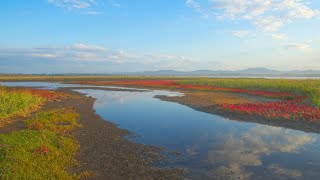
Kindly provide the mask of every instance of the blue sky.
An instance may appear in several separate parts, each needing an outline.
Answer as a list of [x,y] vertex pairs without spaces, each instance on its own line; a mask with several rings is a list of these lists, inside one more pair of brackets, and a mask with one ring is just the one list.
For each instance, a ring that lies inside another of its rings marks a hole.
[[126,72],[168,69],[179,70],[216,69],[233,70],[254,67],[266,67],[280,70],[303,69],[320,69],[320,2],[316,0],[152,0],[32,0],[25,1],[19,0],[1,1],[0,12],[0,73],[93,73]]

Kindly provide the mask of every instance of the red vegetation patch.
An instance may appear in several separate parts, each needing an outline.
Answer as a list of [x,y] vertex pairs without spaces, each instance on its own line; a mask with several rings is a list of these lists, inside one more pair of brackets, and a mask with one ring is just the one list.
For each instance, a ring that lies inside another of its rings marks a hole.
[[36,95],[44,98],[50,101],[56,101],[60,100],[68,95],[65,95],[67,94],[62,93],[49,90],[35,89],[22,89],[22,91],[28,92],[34,95]]
[[29,124],[28,125],[29,130],[30,129],[37,130],[43,130],[44,128],[42,124],[43,123],[41,123],[37,121],[36,122]]
[[292,102],[275,102],[271,103],[267,103],[249,104],[225,104],[219,105],[222,109],[233,112],[250,115],[262,117],[269,119],[278,120],[303,120],[311,122],[320,122],[320,109],[315,108],[307,106]]
[[174,85],[178,88],[188,89],[201,90],[206,90],[221,91],[238,93],[242,93],[269,98],[281,99],[286,100],[290,100],[301,101],[307,98],[306,96],[299,96],[295,94],[291,93],[283,92],[275,92],[267,91],[255,90],[251,90],[232,88],[227,88],[211,86],[199,85]]
[[49,151],[47,146],[46,145],[42,145],[41,147],[34,148],[34,151],[38,154],[40,155],[45,154],[46,155]]
[[124,84],[133,85],[137,85],[135,84],[139,85],[154,86],[166,86],[174,84],[175,81],[173,80],[139,80],[135,81],[128,81],[114,82],[115,83]]
[[237,89],[233,89],[230,91],[240,93],[245,93],[253,95],[265,97],[269,98],[273,98],[286,100],[290,100],[301,101],[307,98],[307,96],[299,96],[295,94],[291,93],[284,92],[280,92],[262,91],[253,90]]

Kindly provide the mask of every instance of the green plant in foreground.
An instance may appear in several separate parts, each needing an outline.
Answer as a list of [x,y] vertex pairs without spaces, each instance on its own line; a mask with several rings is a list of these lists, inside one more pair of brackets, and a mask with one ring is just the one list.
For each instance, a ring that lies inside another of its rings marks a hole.
[[81,127],[81,125],[77,123],[77,118],[80,116],[71,108],[64,108],[62,109],[55,109],[43,112],[40,112],[35,116],[25,121],[29,129],[38,130],[48,130],[61,134],[66,134],[70,131],[76,128]]
[[[55,109],[38,113],[32,118],[25,121],[27,124],[29,129],[0,135],[0,178],[5,179],[77,179],[80,175],[87,176],[87,172],[80,174],[69,174],[68,169],[76,164],[76,160],[74,158],[79,146],[78,142],[72,137],[65,133],[81,126],[75,122],[79,115],[71,108],[67,108],[65,109]],[[34,128],[36,123],[40,123],[42,128]]]

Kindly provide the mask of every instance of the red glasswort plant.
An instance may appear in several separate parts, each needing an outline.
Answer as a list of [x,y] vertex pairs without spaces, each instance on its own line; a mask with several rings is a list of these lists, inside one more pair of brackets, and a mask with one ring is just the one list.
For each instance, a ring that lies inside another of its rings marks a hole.
[[37,154],[42,155],[42,154],[46,155],[49,151],[48,147],[45,145],[40,146],[42,147],[34,148],[34,150]]
[[257,104],[223,104],[218,106],[224,110],[225,110],[242,114],[244,114],[262,117],[269,119],[278,120],[302,120],[312,122],[320,122],[320,109],[311,107],[304,105],[299,104],[294,102],[285,101],[283,102],[259,103]]
[[48,90],[34,89],[25,89],[23,90],[31,93],[31,94],[40,96],[50,101],[57,101],[61,99],[66,96],[66,94],[58,92]]
[[41,123],[37,121],[33,122],[35,123],[28,124],[28,128],[30,129],[37,130],[43,130],[44,128],[42,124],[43,123]]

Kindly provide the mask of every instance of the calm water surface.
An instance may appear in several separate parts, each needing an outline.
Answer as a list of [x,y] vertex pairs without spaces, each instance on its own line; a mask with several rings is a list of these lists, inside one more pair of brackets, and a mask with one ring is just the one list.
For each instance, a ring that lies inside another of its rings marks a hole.
[[[171,102],[167,102],[154,98],[155,95],[182,95],[166,91],[130,92],[109,91],[85,89],[87,90],[75,90],[90,96],[97,98],[94,107],[99,115],[111,122],[118,124],[122,128],[136,133],[140,136],[131,140],[140,143],[154,145],[164,147],[169,151],[177,151],[182,153],[182,158],[170,161],[166,166],[173,167],[181,167],[190,169],[192,178],[209,179],[213,177],[222,176],[230,178],[251,179],[318,179],[320,172],[320,144],[319,135],[305,132],[251,123],[233,121],[218,116],[200,112],[179,104]],[[47,88],[60,87],[56,83],[49,83],[40,85]],[[24,82],[23,86],[32,85]],[[7,86],[11,83],[3,83]]]

